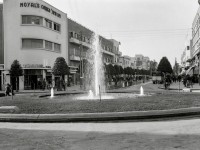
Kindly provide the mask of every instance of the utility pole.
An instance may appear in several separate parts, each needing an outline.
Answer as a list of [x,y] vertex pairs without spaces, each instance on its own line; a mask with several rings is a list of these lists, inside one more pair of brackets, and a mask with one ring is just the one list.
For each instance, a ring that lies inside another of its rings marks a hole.
[[82,40],[82,33],[80,30],[80,39],[79,37],[80,45],[80,89],[82,87],[83,81],[83,67],[82,54],[83,49]]

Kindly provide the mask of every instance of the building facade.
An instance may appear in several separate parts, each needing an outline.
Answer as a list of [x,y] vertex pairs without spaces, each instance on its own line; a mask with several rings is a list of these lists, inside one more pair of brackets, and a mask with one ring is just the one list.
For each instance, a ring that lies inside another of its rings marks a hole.
[[4,68],[4,48],[3,43],[4,45],[3,30],[3,4],[0,4],[0,90],[4,89],[3,88],[2,84],[3,85],[4,78],[3,74]]
[[26,0],[4,0],[3,5],[3,27],[4,33],[3,37],[4,41],[4,52],[3,50],[4,60],[3,64],[4,66],[4,70],[2,74],[3,78],[2,85],[6,83],[10,83],[14,84],[9,74],[9,70],[14,60],[18,60],[22,66],[24,75],[18,79],[19,85],[19,89],[32,89],[39,88],[41,81],[45,79],[50,83],[52,78],[51,70],[57,57],[64,57],[67,62],[68,60],[68,56],[67,52],[68,48],[68,44],[67,39],[68,39],[67,14],[66,14],[52,6],[41,0],[36,0],[32,1]]
[[[60,77],[52,76],[52,70],[56,58],[63,57],[66,61],[70,69],[70,73],[69,78],[65,78],[66,80],[70,79],[73,84],[77,84],[81,81],[80,78],[84,76],[83,71],[84,60],[91,60],[91,49],[93,48],[94,32],[80,24],[67,17],[67,14],[61,11],[42,0],[4,0],[2,5],[0,3],[0,86],[1,91],[7,83],[11,83],[15,89],[16,85],[15,79],[11,77],[9,71],[14,60],[18,60],[22,67],[23,71],[23,76],[19,77],[17,81],[19,90],[39,89],[44,79],[47,83],[51,84],[53,80],[56,80]],[[120,64],[120,57],[122,54],[119,50],[120,43],[114,39],[108,39],[102,36],[99,36],[99,42],[102,55],[102,61],[106,64]]]
[[199,67],[200,67],[199,63],[200,57],[200,6],[193,21],[192,26],[192,39],[190,43],[191,47],[191,58],[190,65],[193,69],[193,74],[197,75],[198,77],[200,73],[200,71]]
[[131,57],[127,56],[121,56],[120,59],[120,64],[122,67],[123,68],[131,67]]
[[79,84],[80,80],[81,75],[82,77],[81,71],[82,73],[83,63],[84,59],[90,59],[89,53],[92,46],[92,40],[94,32],[80,24],[71,19],[68,19],[68,28],[69,36],[68,43],[69,41],[68,48],[69,61],[70,73],[71,74],[70,76],[72,84]]
[[131,67],[134,69],[140,69],[141,71],[141,69],[145,70],[149,70],[150,68],[150,61],[149,57],[146,57],[140,54],[136,54],[135,57],[131,57]]
[[[71,19],[68,19],[68,23],[69,41],[68,47],[69,63],[71,80],[73,84],[79,84],[80,82],[80,78],[84,78],[83,68],[84,70],[84,60],[89,60],[89,61],[93,59],[92,53],[94,44],[93,43],[95,36],[94,37],[95,32],[89,29],[77,22]],[[119,62],[119,56],[120,52],[119,51],[119,47],[120,43],[113,39],[109,39],[102,37],[104,36],[99,36],[99,44],[100,50],[102,54],[102,59],[103,63],[108,64],[113,64]]]

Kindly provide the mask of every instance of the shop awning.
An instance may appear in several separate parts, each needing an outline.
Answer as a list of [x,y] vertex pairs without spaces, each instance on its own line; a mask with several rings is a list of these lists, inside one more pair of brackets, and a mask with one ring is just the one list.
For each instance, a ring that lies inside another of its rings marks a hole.
[[186,72],[186,75],[193,75],[193,68],[195,68],[195,66],[191,66]]

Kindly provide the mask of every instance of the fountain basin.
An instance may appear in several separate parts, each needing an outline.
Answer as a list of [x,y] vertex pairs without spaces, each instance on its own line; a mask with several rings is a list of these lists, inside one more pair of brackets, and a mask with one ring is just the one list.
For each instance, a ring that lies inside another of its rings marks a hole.
[[86,93],[84,94],[70,94],[72,95],[65,94],[67,95],[61,94],[59,97],[59,95],[56,94],[53,99],[56,99],[60,97],[61,96],[63,97],[61,98],[66,97],[66,99],[75,100],[88,100],[95,101],[93,100],[99,101],[100,99],[103,100],[107,100],[128,99],[134,99],[140,97],[144,97],[151,96],[154,94],[152,93],[147,93],[142,95],[139,93],[101,93],[101,99],[99,95],[96,96],[94,95],[91,96],[90,94]]

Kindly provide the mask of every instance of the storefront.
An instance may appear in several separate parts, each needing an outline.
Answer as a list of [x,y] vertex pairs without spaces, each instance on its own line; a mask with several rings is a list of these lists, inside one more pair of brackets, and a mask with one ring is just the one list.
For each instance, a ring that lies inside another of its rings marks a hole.
[[41,64],[25,64],[27,65],[23,65],[24,73],[24,89],[27,90],[41,89],[48,88],[49,86],[52,82],[52,78],[51,67],[49,66],[44,66]]

